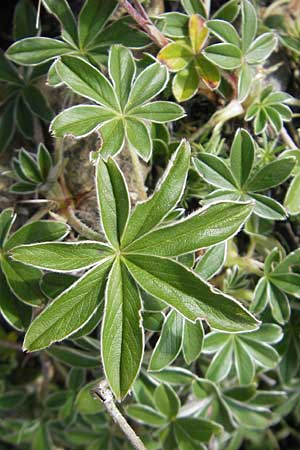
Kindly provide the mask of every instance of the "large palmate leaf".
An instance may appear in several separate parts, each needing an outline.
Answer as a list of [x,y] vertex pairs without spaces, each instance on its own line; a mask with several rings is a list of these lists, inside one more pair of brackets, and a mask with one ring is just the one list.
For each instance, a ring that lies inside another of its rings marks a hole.
[[96,68],[81,58],[73,56],[63,56],[56,64],[56,69],[62,81],[75,92],[98,103],[99,107],[82,105],[72,107],[59,114],[52,122],[51,129],[56,136],[63,136],[66,132],[78,137],[86,135],[99,128],[102,139],[101,153],[105,159],[110,155],[116,155],[124,146],[125,142],[145,160],[150,158],[152,150],[152,143],[149,132],[149,122],[156,122],[161,123],[176,120],[184,116],[184,111],[180,106],[169,102],[151,102],[166,86],[168,79],[168,71],[156,61],[147,67],[136,77],[136,63],[130,51],[124,47],[118,46],[112,46],[109,55],[109,73],[112,83]]
[[[179,254],[190,253],[204,246],[210,246],[223,241],[237,233],[250,214],[252,206],[246,203],[223,202],[208,207],[183,220],[166,226],[162,226],[164,219],[176,206],[182,196],[190,161],[190,147],[184,140],[175,152],[163,178],[151,197],[142,203],[138,203],[131,215],[127,185],[117,165],[110,157],[107,162],[100,158],[97,163],[96,184],[100,216],[104,233],[110,244],[90,241],[36,243],[18,246],[10,250],[14,264],[28,264],[27,269],[39,270],[37,268],[61,272],[71,272],[89,268],[87,272],[71,284],[73,280],[66,280],[65,291],[58,286],[57,296],[32,323],[26,335],[24,346],[29,352],[48,347],[53,343],[78,334],[85,326],[92,329],[99,321],[98,316],[105,289],[105,304],[101,338],[102,359],[107,379],[116,397],[121,400],[129,391],[139,371],[143,353],[143,330],[141,320],[142,301],[141,292],[145,297],[145,291],[154,297],[152,303],[158,303],[160,311],[165,303],[172,308],[165,323],[162,338],[153,355],[149,368],[156,370],[166,366],[175,358],[182,347],[185,360],[189,363],[195,360],[201,351],[203,331],[200,319],[205,320],[211,327],[229,332],[248,331],[257,328],[258,321],[237,301],[212,287],[195,273],[171,258]],[[171,351],[170,340],[174,331],[174,324],[181,324],[181,332],[177,334],[176,341]],[[177,247],[170,247],[171,236],[176,236]],[[189,245],[187,236],[192,234],[196,235]],[[169,233],[169,237],[160,238],[159,233]],[[148,301],[149,312],[153,308]]]

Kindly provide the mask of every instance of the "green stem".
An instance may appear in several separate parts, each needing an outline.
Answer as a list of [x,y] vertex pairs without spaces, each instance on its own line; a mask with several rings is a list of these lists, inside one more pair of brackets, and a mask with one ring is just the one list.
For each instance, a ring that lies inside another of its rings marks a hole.
[[66,210],[65,216],[68,222],[75,231],[76,231],[82,236],[88,239],[99,241],[103,241],[105,240],[103,235],[97,232],[96,232],[86,225],[75,215],[74,210],[70,207]]

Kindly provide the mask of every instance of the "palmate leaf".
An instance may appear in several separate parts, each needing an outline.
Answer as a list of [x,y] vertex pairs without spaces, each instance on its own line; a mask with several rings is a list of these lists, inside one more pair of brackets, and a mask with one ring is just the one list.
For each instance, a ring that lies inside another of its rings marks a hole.
[[79,137],[87,135],[95,130],[99,129],[102,139],[100,153],[105,159],[110,155],[116,155],[124,146],[126,137],[127,144],[145,160],[148,161],[152,152],[152,141],[149,128],[151,122],[162,123],[177,120],[185,115],[183,109],[178,105],[166,101],[149,103],[164,89],[168,81],[168,71],[158,62],[154,62],[146,68],[136,77],[136,64],[131,52],[123,46],[112,46],[109,55],[109,73],[112,83],[97,69],[83,59],[75,56],[65,56],[60,58],[55,65],[55,69],[62,81],[76,93],[96,102],[100,106],[91,106],[81,105],[72,107],[60,113],[51,123],[51,130],[55,136],[62,136],[67,133]]
[[[128,193],[125,181],[116,163],[111,158],[106,162],[100,158],[97,163],[96,187],[100,214],[104,233],[111,245],[89,241],[80,241],[76,243],[49,242],[17,246],[10,251],[15,264],[26,264],[52,271],[71,272],[85,268],[90,269],[64,291],[60,293],[32,323],[26,335],[24,346],[29,351],[39,350],[76,333],[85,327],[99,311],[105,289],[105,305],[101,339],[102,359],[108,381],[116,397],[120,400],[128,393],[139,371],[143,352],[143,330],[141,322],[141,289],[174,309],[168,316],[185,325],[184,337],[179,333],[179,350],[184,345],[184,358],[190,362],[200,353],[203,331],[199,320],[204,318],[211,327],[229,332],[248,331],[255,329],[258,323],[250,313],[232,298],[214,289],[193,272],[170,258],[179,253],[193,252],[203,245],[210,245],[224,240],[236,233],[251,211],[249,204],[220,203],[204,209],[187,219],[166,227],[157,228],[176,206],[182,195],[190,163],[190,148],[184,140],[175,152],[164,177],[150,198],[138,204],[131,214]],[[199,231],[191,245],[180,244],[187,240],[177,238],[180,247],[171,251],[168,243],[164,238],[147,250],[147,243],[153,235],[171,227],[183,227],[184,234],[188,233],[189,221],[197,220]],[[145,240],[145,255],[139,254],[134,246]],[[199,339],[199,345],[188,346],[194,338]],[[156,364],[156,368],[169,363],[170,358],[165,362]],[[209,239],[208,234],[216,234],[217,238]],[[163,356],[157,351],[158,361]],[[161,251],[154,250],[161,247],[166,249]],[[186,326],[183,317],[190,322]],[[177,355],[173,351],[171,359]]]

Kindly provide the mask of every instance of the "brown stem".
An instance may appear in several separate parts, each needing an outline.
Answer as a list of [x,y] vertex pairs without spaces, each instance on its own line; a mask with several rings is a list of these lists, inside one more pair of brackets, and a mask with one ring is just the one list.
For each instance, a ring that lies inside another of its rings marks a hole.
[[118,425],[134,448],[138,450],[147,450],[140,438],[136,434],[135,432],[128,423],[115,404],[112,392],[111,391],[106,380],[100,382],[98,386],[92,391],[98,399],[100,399],[109,414],[112,418],[114,422]]
[[167,45],[169,41],[157,28],[153,23],[140,3],[136,0],[134,2],[135,7],[127,0],[119,0],[120,5],[124,7],[129,15],[135,20],[142,30],[146,32],[154,43],[159,47],[163,47]]

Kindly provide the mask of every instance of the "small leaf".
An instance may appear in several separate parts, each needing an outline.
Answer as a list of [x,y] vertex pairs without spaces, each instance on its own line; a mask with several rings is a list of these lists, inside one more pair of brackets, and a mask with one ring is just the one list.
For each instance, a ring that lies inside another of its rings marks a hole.
[[136,79],[133,85],[128,101],[126,108],[127,113],[132,109],[137,106],[145,103],[149,101],[154,97],[158,95],[165,87],[168,81],[168,73],[167,69],[158,62],[155,62],[142,71]]
[[194,164],[196,169],[199,173],[207,182],[224,189],[235,190],[236,188],[236,183],[233,177],[231,172],[222,159],[214,155],[206,153],[201,153],[198,155],[198,159],[193,159]]
[[35,36],[37,32],[36,25],[36,10],[33,4],[28,0],[20,0],[17,4],[14,10],[13,25],[13,37],[15,41],[17,41],[30,36]]
[[250,64],[260,64],[266,60],[274,50],[277,44],[277,39],[274,33],[264,33],[257,38],[251,45],[247,52],[246,61]]
[[99,368],[100,362],[98,356],[94,356],[86,352],[70,347],[62,345],[54,345],[46,351],[50,356],[67,365],[71,367],[75,367],[85,369],[90,369]]
[[177,120],[185,116],[185,112],[183,108],[175,103],[168,102],[164,101],[155,101],[157,102],[148,103],[144,105],[139,106],[135,108],[131,111],[131,115],[144,120],[150,120],[151,122],[160,123],[169,122]]
[[120,107],[112,86],[100,71],[90,64],[80,58],[72,56],[64,56],[56,63],[56,69],[63,82],[71,89],[78,94],[88,98],[114,111],[119,111]]
[[47,181],[48,176],[53,165],[51,156],[49,152],[45,146],[41,143],[38,147],[37,159],[39,171],[41,176],[44,181]]
[[25,65],[37,65],[45,62],[67,53],[71,53],[72,49],[69,45],[61,41],[55,39],[42,37],[33,37],[31,38],[27,38],[16,42],[9,47],[6,53],[7,57],[18,64]]
[[[199,442],[208,442],[211,438],[213,434],[219,435],[222,431],[222,427],[216,423],[211,421],[200,418],[194,418],[190,417],[188,418],[180,418],[175,421],[175,433],[178,441],[178,431],[180,431],[180,441],[182,440],[186,443],[190,442],[190,440],[194,440],[198,443]],[[188,447],[181,447],[184,449],[188,450]],[[194,448],[199,448],[198,446]]]
[[23,90],[23,97],[27,105],[32,112],[32,113],[36,115],[41,119],[48,122],[52,119],[53,113],[48,104],[45,98],[40,91],[34,86],[26,86]]
[[242,47],[243,53],[246,53],[250,46],[256,35],[257,29],[257,16],[255,8],[249,0],[243,0],[241,5],[242,17]]
[[152,146],[153,144],[151,138],[149,129],[144,122],[133,117],[127,117],[126,122],[126,135],[129,147],[140,155],[143,160],[147,161],[150,159],[152,151]]
[[161,413],[169,419],[172,419],[176,417],[180,407],[180,401],[174,390],[169,386],[165,384],[161,384],[155,389],[154,396],[154,401],[157,408]]
[[79,40],[81,48],[86,48],[92,45],[97,36],[102,30],[105,24],[110,17],[113,13],[117,5],[117,0],[87,0],[84,4],[79,14],[78,29]]
[[228,21],[222,20],[218,20],[214,19],[216,20],[211,20],[207,21],[207,26],[210,31],[224,42],[227,43],[235,45],[236,47],[240,47],[240,39],[238,34],[236,30]]
[[9,250],[17,246],[27,244],[34,244],[35,242],[48,241],[53,241],[57,240],[62,239],[67,235],[70,229],[68,225],[63,222],[58,222],[47,220],[41,220],[26,224],[20,228],[10,236],[5,245],[5,249]]
[[217,44],[211,45],[205,49],[204,54],[208,60],[215,64],[219,67],[228,70],[232,70],[237,68],[241,66],[242,60],[242,53],[240,49],[236,46],[232,44],[224,43]]
[[159,340],[158,341],[152,354],[149,366],[149,370],[153,371],[157,371],[162,369],[171,364],[176,358],[181,350],[183,326],[184,324],[182,317],[177,313],[175,311],[171,311],[168,315],[164,323]]
[[[278,323],[283,324],[289,320],[290,316],[290,305],[286,294],[279,289],[274,285],[272,283],[268,283],[268,296],[273,317]],[[299,291],[300,293],[300,288]]]
[[243,187],[247,181],[251,173],[254,161],[254,143],[250,135],[247,131],[243,129],[239,129],[236,133],[234,139],[231,149],[230,158],[230,164],[232,172],[237,182],[238,186]]
[[185,42],[179,42],[172,42],[168,44],[159,52],[157,56],[158,60],[167,66],[170,71],[176,72],[184,69],[191,60],[193,56],[191,49]]
[[201,54],[199,55],[198,55],[195,61],[195,67],[198,74],[202,80],[206,85],[208,88],[213,90],[218,88],[220,84],[221,80],[220,72],[219,72],[218,68],[207,59]]
[[283,183],[290,175],[295,165],[296,160],[292,157],[287,158],[283,158],[273,161],[266,165],[255,174],[250,180],[247,184],[248,191],[263,191],[271,188]]
[[51,271],[60,272],[73,272],[88,268],[96,264],[112,255],[112,251],[110,247],[99,242],[87,241],[77,241],[79,242],[50,243],[48,242],[44,243],[20,246],[15,248],[10,252],[14,260],[30,265]]
[[251,314],[232,298],[214,289],[190,271],[183,266],[171,260],[152,256],[127,255],[126,260],[126,264],[129,270],[138,283],[143,289],[166,303],[175,309],[186,318],[191,321],[195,321],[198,319],[203,319],[207,321],[211,327],[224,331],[233,332],[249,330],[254,330],[257,326],[257,321]]
[[232,365],[233,345],[233,341],[229,338],[223,347],[218,351],[212,360],[210,364],[206,373],[206,378],[212,381],[219,382],[227,376],[230,371]]
[[200,354],[202,349],[204,333],[203,327],[201,321],[197,321],[195,324],[185,320],[184,323],[183,339],[182,348],[183,354],[186,364],[190,365],[194,361],[198,358]]
[[252,205],[248,203],[220,202],[199,210],[182,220],[155,230],[134,242],[125,249],[127,254],[132,253],[153,255],[167,257],[173,257],[188,253],[202,248],[211,246],[226,240],[235,235],[249,216],[252,210]]
[[[110,50],[109,59],[109,73],[114,85],[114,89],[119,100],[122,109],[124,108],[128,100],[128,98],[136,71],[136,66],[133,57],[132,53],[126,48],[122,46],[118,45],[114,45]],[[117,3],[109,0],[105,2],[110,4],[112,3]]]
[[6,241],[10,231],[12,225],[16,217],[12,208],[8,208],[3,210],[0,214],[0,247],[1,249],[4,245]]
[[99,129],[102,139],[102,143],[100,149],[100,154],[105,160],[110,156],[114,156],[118,154],[122,149],[124,145],[125,141],[125,133],[124,124],[122,119],[117,118],[108,121],[101,125]]
[[151,230],[162,221],[171,210],[175,208],[182,195],[185,184],[190,161],[190,146],[186,141],[182,141],[173,155],[166,170],[163,178],[152,195],[145,201],[137,204],[129,219],[122,242],[123,248],[138,238],[144,235]]
[[255,204],[254,211],[256,215],[263,218],[273,220],[285,220],[286,216],[286,212],[280,203],[270,197],[264,195],[251,193],[251,198],[255,200]]
[[130,211],[130,201],[126,183],[124,177],[117,164],[111,158],[105,163],[100,157],[97,166],[96,180],[98,204],[99,208],[102,225],[107,238],[113,247],[118,248],[120,242],[127,222]]
[[51,123],[50,130],[57,137],[62,137],[68,134],[78,137],[83,137],[97,129],[101,123],[108,121],[114,118],[115,114],[111,111],[99,106],[89,105],[79,105],[66,109],[56,116]]
[[59,296],[33,321],[26,334],[23,346],[25,350],[32,351],[36,351],[49,346],[54,342],[63,340],[84,325],[94,313],[104,294],[104,282],[111,263],[112,262],[108,261],[93,268]]
[[67,0],[61,0],[58,2],[55,0],[42,0],[44,5],[48,11],[56,17],[59,21],[61,25],[62,29],[62,37],[68,42],[73,45],[76,45],[78,40],[78,35],[77,30],[76,21]]
[[251,89],[252,83],[253,75],[251,67],[247,64],[246,63],[242,65],[241,70],[239,75],[238,86],[238,99],[241,103],[242,102],[247,98]]
[[199,87],[200,79],[194,63],[190,63],[186,68],[177,73],[173,79],[172,86],[173,93],[177,101],[180,102],[186,101],[194,96],[197,92]]
[[251,383],[254,377],[255,373],[255,369],[254,364],[248,352],[243,345],[240,339],[234,339],[234,343],[235,365],[238,378],[240,384],[246,385]]
[[141,321],[141,316],[140,312],[142,307],[140,296],[134,281],[123,264],[117,258],[110,273],[106,291],[105,310],[102,327],[101,344],[102,342],[102,359],[106,376],[111,388],[117,399],[121,399],[126,396],[134,381],[140,369],[144,346],[144,336]]
[[160,427],[166,424],[166,418],[162,415],[152,408],[148,406],[136,404],[131,405],[127,406],[126,411],[128,416],[140,423],[155,427]]
[[293,179],[289,187],[285,197],[284,204],[285,207],[288,211],[290,215],[298,215],[300,212],[300,175],[299,175],[294,178]]
[[205,44],[208,37],[209,31],[207,27],[206,26],[205,22],[199,15],[195,14],[190,16],[189,23],[189,35],[193,52],[194,54],[198,54]]
[[227,247],[226,243],[221,243],[221,244],[213,246],[207,249],[203,256],[199,259],[195,267],[195,272],[199,274],[203,279],[208,280],[210,279],[220,272],[225,262],[226,255],[227,251]]

